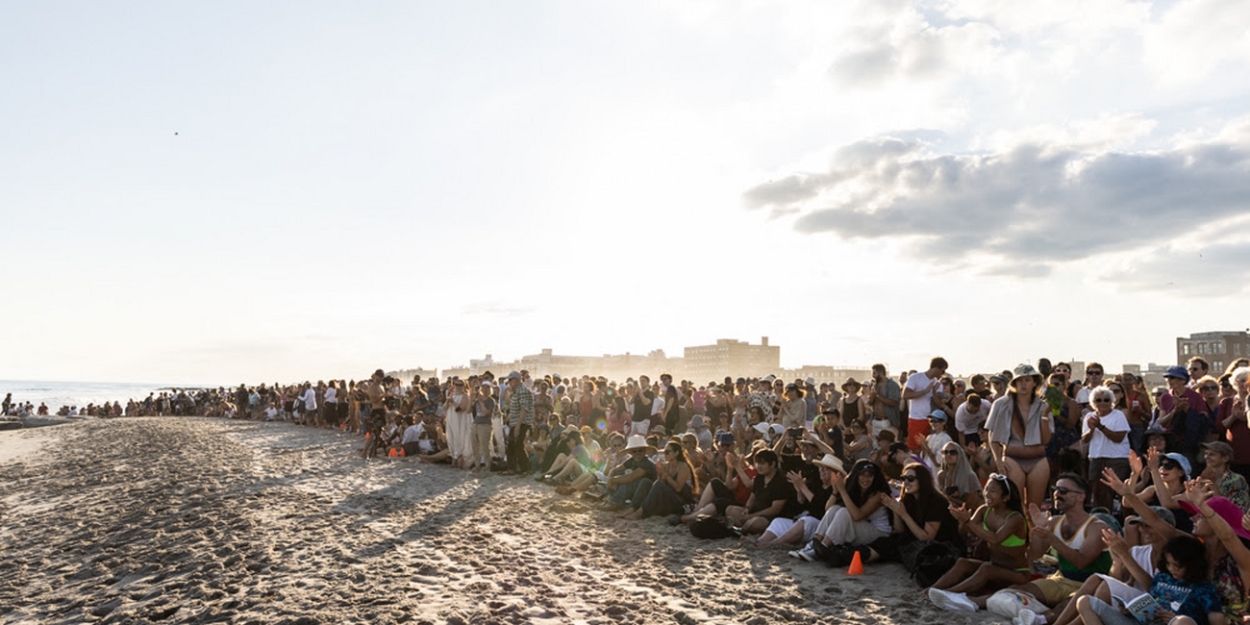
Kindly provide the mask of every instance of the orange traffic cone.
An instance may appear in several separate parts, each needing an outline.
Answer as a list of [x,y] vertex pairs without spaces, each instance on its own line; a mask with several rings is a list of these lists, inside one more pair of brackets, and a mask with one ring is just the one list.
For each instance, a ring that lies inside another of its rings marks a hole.
[[366,433],[366,439],[372,438],[371,437],[371,433],[367,432]]
[[398,453],[399,457],[406,457],[406,451],[402,448],[400,448]]
[[862,575],[864,572],[861,556],[859,550],[856,550],[849,568],[846,575]]
[[398,457],[398,453],[396,449],[392,447],[389,451],[388,456],[393,458],[394,457]]

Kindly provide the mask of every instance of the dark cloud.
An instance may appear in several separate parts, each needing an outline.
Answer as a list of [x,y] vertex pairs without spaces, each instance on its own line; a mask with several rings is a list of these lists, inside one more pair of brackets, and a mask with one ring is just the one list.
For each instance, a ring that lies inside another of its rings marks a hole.
[[837,150],[829,172],[810,176],[795,176],[750,188],[743,196],[748,208],[771,208],[775,214],[798,210],[795,229],[809,233],[830,232],[848,239],[908,238],[911,254],[949,266],[991,256],[1010,261],[994,267],[992,273],[1026,276],[1044,276],[1050,266],[1103,253],[1127,251],[1167,243],[1250,209],[1250,139],[1218,140],[1156,152],[1096,152],[1063,145],[1024,144],[1000,153],[969,155],[932,153],[921,140],[884,137],[859,142]]

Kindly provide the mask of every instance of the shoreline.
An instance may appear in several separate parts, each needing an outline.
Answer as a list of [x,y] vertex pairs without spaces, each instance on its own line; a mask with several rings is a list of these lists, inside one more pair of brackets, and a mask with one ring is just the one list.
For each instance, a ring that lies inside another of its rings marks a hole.
[[189,417],[92,420],[77,426],[0,433],[0,533],[7,556],[0,566],[0,620],[18,623],[124,622],[427,623],[770,623],[783,621],[906,624],[935,621],[956,625],[997,622],[992,615],[944,613],[923,600],[921,591],[896,564],[870,565],[860,577],[788,557],[785,550],[757,550],[732,540],[701,541],[659,519],[625,522],[527,479],[472,475],[443,466],[398,459],[361,460],[355,453],[363,440],[343,432],[286,424]]

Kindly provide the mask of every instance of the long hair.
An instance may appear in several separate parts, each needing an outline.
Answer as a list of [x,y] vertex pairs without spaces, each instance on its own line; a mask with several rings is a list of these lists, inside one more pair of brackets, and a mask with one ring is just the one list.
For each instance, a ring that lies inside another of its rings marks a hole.
[[699,491],[698,477],[690,460],[686,453],[684,446],[678,440],[670,440],[666,445],[666,450],[674,452],[677,456],[678,461],[684,463],[690,471],[692,483],[692,492],[697,494]]
[[936,490],[934,476],[926,465],[916,462],[911,462],[904,465],[903,472],[912,471],[917,479],[918,490],[915,494],[909,493],[904,489],[901,499],[904,503],[911,501],[916,510],[924,510],[931,501],[940,500],[945,503],[945,498]]
[[[858,506],[862,506],[873,496],[880,493],[890,494],[891,490],[889,484],[881,470],[877,465],[866,459],[856,460],[851,470],[847,482],[847,493],[851,500]],[[872,484],[866,489],[860,487],[858,480],[858,475],[866,471],[872,472],[873,478]]]

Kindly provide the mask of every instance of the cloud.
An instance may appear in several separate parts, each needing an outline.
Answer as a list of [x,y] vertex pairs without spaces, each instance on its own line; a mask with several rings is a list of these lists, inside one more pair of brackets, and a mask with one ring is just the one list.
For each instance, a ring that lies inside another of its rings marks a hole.
[[979,154],[940,153],[923,140],[876,136],[836,150],[829,171],[811,175],[792,175],[747,189],[743,196],[748,209],[770,208],[775,215],[796,212],[794,228],[805,233],[832,233],[844,238],[899,242],[910,255],[944,267],[971,266],[991,275],[1042,276],[1058,265],[1109,253],[1125,253],[1172,242],[1200,227],[1215,227],[1250,210],[1250,139],[1242,128],[1232,128],[1208,138],[1154,151],[1125,151],[1090,148],[1117,143],[1113,141],[1063,143],[1034,140]]
[[881,14],[873,21],[853,29],[828,67],[827,73],[837,84],[855,88],[872,88],[894,80],[913,81],[939,80],[961,72],[985,66],[1000,54],[999,32],[989,24],[975,21],[947,22],[941,14],[927,15],[917,8],[909,6],[897,11]]

